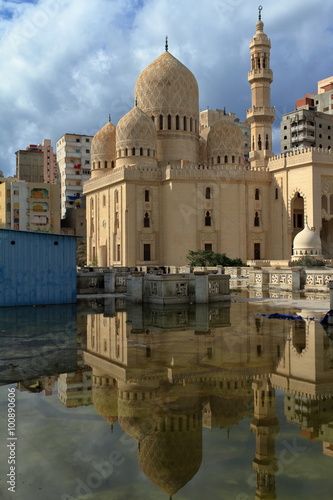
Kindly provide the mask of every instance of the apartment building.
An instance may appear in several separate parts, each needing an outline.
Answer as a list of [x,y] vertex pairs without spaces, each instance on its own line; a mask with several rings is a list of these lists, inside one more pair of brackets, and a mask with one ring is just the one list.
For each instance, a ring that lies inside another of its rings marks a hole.
[[61,217],[64,218],[66,213],[66,209],[75,206],[75,201],[81,198],[83,190],[83,183],[90,179],[90,152],[92,136],[65,133],[57,142],[56,151],[57,161],[61,185]]
[[60,184],[51,184],[30,182],[26,182],[16,178],[0,178],[0,227],[10,229],[38,231],[56,233],[60,233]]

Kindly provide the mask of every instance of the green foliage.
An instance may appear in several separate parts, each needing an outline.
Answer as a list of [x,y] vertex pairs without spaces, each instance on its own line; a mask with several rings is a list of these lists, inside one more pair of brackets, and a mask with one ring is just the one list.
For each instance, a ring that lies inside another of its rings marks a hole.
[[76,264],[80,267],[82,267],[86,265],[86,242],[85,238],[77,238],[76,260]]
[[297,260],[291,261],[291,266],[314,267],[325,266],[325,261],[321,259],[319,259],[306,255]]
[[219,265],[231,267],[246,267],[247,265],[239,258],[234,259],[227,257],[225,253],[222,254],[211,251],[207,251],[203,250],[194,251],[190,250],[187,255],[186,258],[190,266],[196,267],[215,266]]

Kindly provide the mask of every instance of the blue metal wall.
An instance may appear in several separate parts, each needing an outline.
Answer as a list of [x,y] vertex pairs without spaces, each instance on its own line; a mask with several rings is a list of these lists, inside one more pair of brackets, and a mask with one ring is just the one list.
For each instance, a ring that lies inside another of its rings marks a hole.
[[72,236],[37,232],[0,229],[0,306],[55,304],[76,303],[76,238]]

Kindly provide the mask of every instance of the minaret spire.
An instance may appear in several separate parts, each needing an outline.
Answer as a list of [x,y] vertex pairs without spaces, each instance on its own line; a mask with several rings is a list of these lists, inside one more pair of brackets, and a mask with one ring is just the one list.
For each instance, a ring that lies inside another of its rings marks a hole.
[[168,51],[168,36],[166,36],[165,41],[165,51]]
[[261,21],[261,12],[263,9],[264,8],[260,5],[259,4],[258,11],[259,11],[258,16],[258,20]]

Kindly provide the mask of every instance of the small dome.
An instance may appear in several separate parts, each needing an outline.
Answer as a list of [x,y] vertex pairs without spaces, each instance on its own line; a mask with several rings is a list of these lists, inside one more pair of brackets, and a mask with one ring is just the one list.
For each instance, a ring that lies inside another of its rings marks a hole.
[[304,229],[297,234],[294,239],[293,244],[293,255],[298,257],[306,255],[321,256],[322,249],[321,248],[321,241],[320,236],[309,228],[307,222]]
[[[244,155],[244,137],[242,132],[238,125],[228,120],[220,120],[212,126],[207,138],[208,159],[215,158],[220,157],[220,162],[215,160],[215,163],[243,163]],[[226,161],[224,156],[228,157]],[[233,156],[236,158],[232,161]]]
[[198,87],[197,81],[191,71],[172,55],[166,51],[154,61],[139,75],[135,88],[135,95],[138,101],[138,105],[149,115],[177,115],[191,117],[198,119],[199,112]]
[[152,119],[147,116],[140,108],[136,106],[123,117],[120,120],[116,128],[116,147],[117,151],[127,148],[129,149],[134,148],[141,148],[144,150],[156,151],[156,129]]
[[105,167],[105,160],[110,168],[113,161],[115,161],[116,153],[115,144],[116,146],[116,127],[110,122],[109,122],[101,128],[94,136],[91,143],[91,160],[92,164],[99,162],[103,162],[102,167]]

